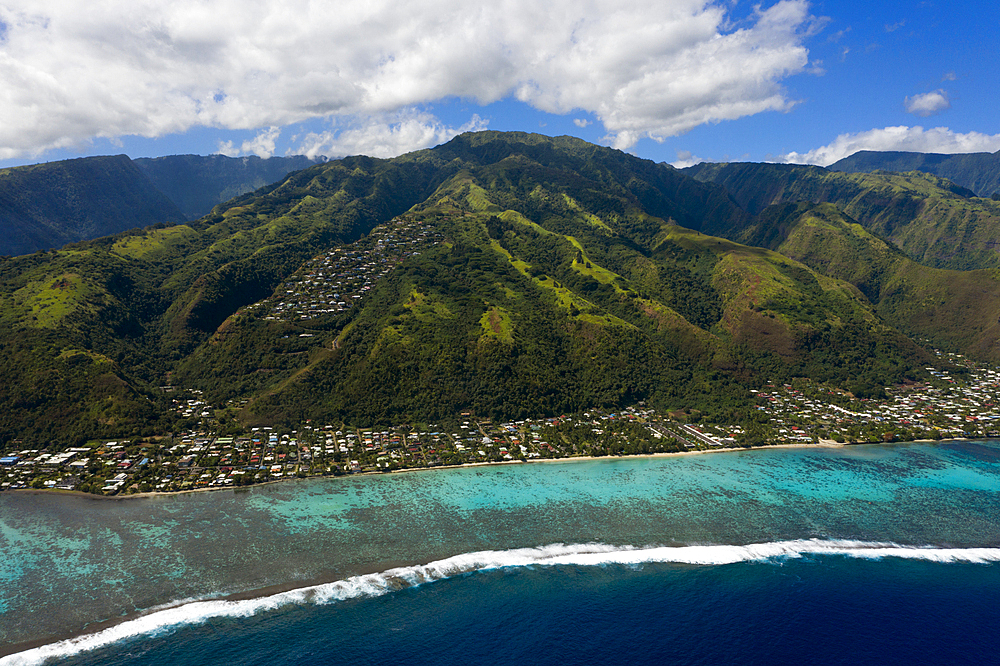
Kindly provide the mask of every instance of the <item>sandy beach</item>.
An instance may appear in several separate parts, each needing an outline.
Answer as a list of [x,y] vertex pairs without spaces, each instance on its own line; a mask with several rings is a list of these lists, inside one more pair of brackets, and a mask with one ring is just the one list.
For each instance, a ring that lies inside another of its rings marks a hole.
[[[588,461],[648,458],[680,457],[700,455],[780,449],[808,449],[839,448],[877,444],[885,444],[884,442],[840,443],[830,440],[821,440],[813,443],[791,443],[745,447],[731,447],[617,456],[569,456],[561,458],[539,458],[535,459],[469,463],[460,465],[445,465],[430,467],[417,467],[400,469],[389,472],[376,471],[358,472],[352,474],[297,477],[277,479],[240,487],[217,487],[190,489],[167,492],[152,492],[110,496],[87,493],[79,491],[25,488],[7,491],[24,494],[57,494],[80,497],[96,500],[107,500],[118,501],[134,499],[146,499],[195,493],[229,491],[245,491],[256,486],[303,481],[318,478],[340,478],[364,476],[383,476],[389,474],[428,472],[441,470],[509,465],[571,463]],[[902,442],[893,442],[893,444],[922,443],[931,442],[935,440],[922,439]]]

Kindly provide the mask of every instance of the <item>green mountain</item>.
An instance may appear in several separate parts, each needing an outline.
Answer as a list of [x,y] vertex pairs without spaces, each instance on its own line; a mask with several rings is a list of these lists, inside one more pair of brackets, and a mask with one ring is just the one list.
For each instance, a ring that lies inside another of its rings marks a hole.
[[0,391],[0,438],[71,441],[94,435],[124,436],[178,425],[161,385],[200,389],[213,405],[230,404],[229,418],[272,423],[324,417],[360,424],[443,419],[464,410],[502,418],[648,401],[662,409],[695,408],[735,421],[751,418],[750,386],[807,375],[870,396],[889,383],[917,377],[930,356],[882,319],[859,288],[772,251],[704,234],[705,229],[749,230],[755,221],[719,186],[694,180],[673,168],[568,138],[482,131],[388,161],[357,156],[296,171],[278,183],[230,201],[194,223],[133,230],[49,253],[6,259],[0,267],[0,369],[9,380]]
[[184,215],[143,173],[126,155],[102,157],[92,157],[20,167],[0,169],[0,255],[18,255],[62,246],[72,242],[94,238],[156,223],[170,223],[184,221]]
[[205,157],[189,155],[131,160],[126,155],[83,158],[0,170],[0,255],[20,255],[160,223],[170,224],[200,218],[222,202],[281,180],[289,173],[312,165],[316,162],[303,156],[263,159],[256,157],[230,158],[219,155]]
[[879,316],[908,335],[982,359],[1000,363],[1000,325],[996,316],[1000,309],[1000,273],[995,269],[959,271],[932,268],[917,263],[896,248],[870,233],[833,204],[778,204],[763,211],[741,235],[743,242],[764,246],[807,265],[820,273],[855,284],[874,305]]
[[860,151],[829,166],[829,170],[849,173],[881,171],[900,172],[920,171],[945,178],[972,191],[979,197],[989,197],[1000,192],[1000,152],[992,153],[945,154],[886,151]]
[[280,181],[289,173],[312,166],[317,161],[303,156],[261,158],[256,156],[237,157],[233,158],[220,155],[203,156],[193,155],[174,155],[157,158],[138,158],[133,161],[147,176],[153,184],[181,209],[187,220],[195,220],[207,214],[217,205],[235,197]]
[[[702,164],[683,171],[696,179],[722,185],[738,205],[751,215],[756,215],[773,204],[806,202],[834,204],[870,232],[890,241],[917,261],[932,267],[962,270],[1000,267],[1000,257],[995,248],[1000,233],[1000,202],[975,197],[971,192],[949,181],[924,173],[839,173],[818,167],[772,164],[732,163],[728,164]],[[737,238],[740,232],[739,226],[733,225],[728,227],[702,226],[701,231]]]

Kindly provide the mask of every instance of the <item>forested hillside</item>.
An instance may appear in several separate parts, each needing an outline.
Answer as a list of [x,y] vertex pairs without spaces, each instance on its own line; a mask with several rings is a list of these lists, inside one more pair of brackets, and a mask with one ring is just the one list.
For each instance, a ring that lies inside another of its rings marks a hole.
[[82,158],[0,170],[0,255],[21,255],[156,224],[171,224],[200,218],[224,201],[278,182],[291,172],[312,166],[316,161],[302,156],[269,158],[184,155],[131,160],[125,155]]
[[158,223],[171,223],[183,221],[185,216],[163,193],[158,190],[126,155],[84,158],[28,166],[0,169],[0,255],[18,255],[62,246],[68,243],[102,236]]
[[829,166],[829,170],[849,173],[881,171],[902,172],[919,171],[945,178],[972,191],[979,197],[992,197],[996,194],[1000,196],[1000,153],[937,154],[890,151],[860,151]]
[[312,166],[316,161],[303,156],[261,158],[257,156],[231,157],[220,155],[175,155],[156,158],[138,158],[133,161],[160,191],[166,195],[183,213],[187,220],[195,220],[209,213],[215,206],[235,197],[280,181],[289,173]]
[[[442,419],[463,411],[503,418],[648,402],[661,409],[694,409],[739,423],[754,419],[750,388],[803,375],[861,395],[878,395],[887,384],[919,378],[930,356],[883,316],[890,267],[867,279],[840,259],[823,263],[784,229],[800,228],[806,210],[774,213],[772,196],[756,207],[714,183],[701,182],[677,170],[567,137],[553,138],[517,133],[482,132],[463,135],[439,147],[387,160],[358,157],[318,164],[234,200],[189,224],[153,226],[67,247],[60,251],[7,259],[0,266],[0,367],[10,381],[0,394],[0,436],[70,441],[89,436],[163,430],[183,423],[165,409],[171,390],[196,389],[240,423],[294,423],[321,417],[362,424]],[[930,182],[926,196],[970,201],[962,189]],[[885,245],[888,265],[899,252]],[[976,340],[944,337],[960,345]]]
[[892,245],[868,232],[833,204],[779,204],[764,210],[741,235],[742,242],[770,248],[788,257],[800,261],[823,274],[855,284],[875,306],[876,312],[887,322],[912,336],[995,363],[1000,362],[1000,326],[997,316],[1000,311],[1000,274],[994,269],[959,271],[933,268],[919,264]]
[[[703,164],[684,170],[697,180],[720,184],[747,213],[754,216],[773,204],[806,202],[834,204],[870,232],[890,241],[917,261],[931,267],[965,270],[1000,267],[1000,254],[996,249],[1000,231],[1000,202],[974,196],[972,192],[941,178],[923,173],[837,173],[818,167],[774,164],[733,163],[729,164]],[[740,235],[732,228],[701,226],[702,231],[732,237]]]

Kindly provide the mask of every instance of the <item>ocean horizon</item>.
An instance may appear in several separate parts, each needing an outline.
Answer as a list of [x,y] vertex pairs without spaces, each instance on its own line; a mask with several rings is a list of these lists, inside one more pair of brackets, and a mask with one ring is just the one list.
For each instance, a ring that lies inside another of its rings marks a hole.
[[759,450],[687,457],[598,459],[574,464],[458,468],[415,474],[319,479],[230,491],[145,498],[115,502],[51,495],[0,494],[0,538],[6,558],[0,564],[0,664],[217,663],[528,663],[776,663],[939,662],[985,658],[1000,646],[992,630],[1000,616],[992,601],[1000,590],[1000,442],[951,441],[822,449]]

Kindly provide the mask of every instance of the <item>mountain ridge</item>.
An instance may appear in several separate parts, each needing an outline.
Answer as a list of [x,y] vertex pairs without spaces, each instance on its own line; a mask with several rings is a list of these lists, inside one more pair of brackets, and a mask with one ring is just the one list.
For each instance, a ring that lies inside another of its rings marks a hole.
[[913,260],[893,245],[870,233],[832,204],[799,203],[776,205],[759,216],[757,224],[742,235],[744,242],[761,244],[827,275],[847,281],[857,286],[873,304],[883,319],[910,335],[996,363],[1000,361],[1000,331],[995,313],[1000,311],[1000,273],[995,269],[957,271],[928,267]]
[[[770,205],[785,203],[833,203],[871,232],[892,242],[917,261],[932,267],[962,270],[1000,267],[1000,254],[996,250],[995,240],[1000,234],[1000,202],[973,196],[972,192],[945,179],[921,172],[899,173],[841,173],[814,166],[744,163],[700,164],[682,171],[696,179],[721,185],[739,206],[751,215],[757,215]],[[737,237],[726,227],[701,227],[705,232]]]
[[155,158],[137,158],[132,160],[149,178],[154,185],[179,207],[189,222],[198,219],[210,212],[216,206],[233,198],[262,188],[282,180],[288,173],[306,168],[320,161],[303,156],[261,158],[257,156],[230,157],[221,155],[172,155]]
[[0,255],[21,255],[157,224],[172,224],[199,219],[220,203],[279,181],[290,172],[310,166],[318,161],[301,156],[263,160],[256,156],[240,158],[189,155],[131,159],[125,155],[80,158],[0,170]]
[[126,155],[113,156],[83,158],[0,170],[0,254],[15,255],[50,249],[75,242],[161,222],[172,223],[184,221],[184,215],[166,196],[162,194]]
[[993,153],[971,153],[951,154],[923,153],[896,151],[860,151],[829,165],[828,169],[848,173],[881,171],[900,172],[921,171],[945,178],[971,190],[979,197],[989,197],[1000,192],[1000,151]]
[[[706,232],[747,230],[755,220],[721,185],[695,180],[679,170],[568,137],[484,132],[462,135],[440,146],[390,159],[352,157],[311,166],[253,193],[241,195],[189,224],[153,226],[0,263],[0,345],[9,340],[16,354],[0,361],[0,371],[17,378],[0,399],[0,436],[76,438],[120,431],[138,433],[184,425],[169,412],[162,384],[199,390],[238,423],[294,423],[318,417],[369,424],[443,419],[464,410],[498,417],[557,413],[595,406],[619,407],[645,400],[663,409],[696,408],[737,423],[754,418],[750,386],[807,375],[861,395],[876,395],[888,384],[919,378],[930,355],[884,320],[857,286],[767,249],[750,247]],[[26,398],[39,384],[55,388],[42,403]],[[110,401],[89,388],[98,385],[115,391]],[[82,369],[93,379],[79,384]]]

